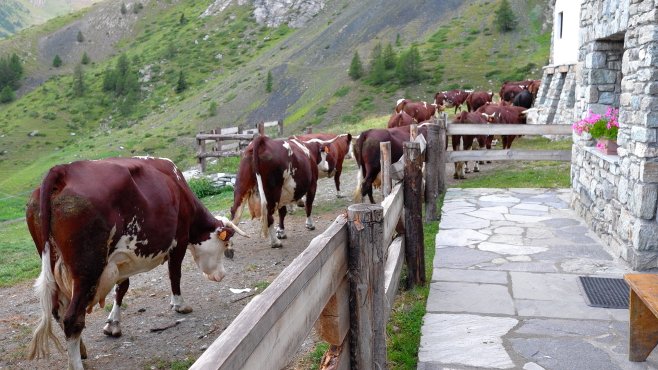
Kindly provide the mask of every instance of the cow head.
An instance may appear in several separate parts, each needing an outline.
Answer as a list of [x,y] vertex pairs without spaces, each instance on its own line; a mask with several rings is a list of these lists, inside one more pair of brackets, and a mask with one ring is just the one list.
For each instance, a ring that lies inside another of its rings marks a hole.
[[225,275],[223,263],[223,255],[232,259],[233,253],[231,237],[236,233],[248,237],[246,233],[238,228],[234,223],[223,217],[219,217],[215,223],[216,228],[208,234],[208,239],[197,244],[189,244],[188,249],[190,250],[194,260],[197,265],[207,279],[218,282],[222,280]]
[[[319,164],[318,163],[319,176],[325,175],[328,178],[332,178],[335,173],[338,153],[332,152],[330,144],[322,144],[321,147],[321,154],[320,152],[321,160]],[[324,162],[327,165],[323,165]],[[324,157],[322,160],[322,155]]]

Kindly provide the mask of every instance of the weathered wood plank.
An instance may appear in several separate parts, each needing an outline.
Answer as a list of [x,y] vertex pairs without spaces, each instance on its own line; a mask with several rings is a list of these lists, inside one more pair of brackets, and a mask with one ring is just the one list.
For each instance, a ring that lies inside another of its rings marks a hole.
[[342,345],[340,346],[331,345],[323,357],[322,362],[320,369],[323,370],[351,370],[350,361],[350,355],[349,340],[347,337]]
[[[440,154],[441,150],[428,150],[426,153],[426,158],[427,164],[425,167],[425,212],[426,210],[425,221],[427,222],[438,219],[436,203],[439,195],[439,171],[444,171],[445,166],[441,167],[439,166]],[[437,148],[441,148],[439,139],[440,133],[440,128],[438,124],[432,124],[427,126],[428,143],[428,147]]]
[[196,137],[197,140],[252,140],[255,136],[255,134],[250,134],[197,134]]
[[384,212],[383,241],[384,245],[388,245],[390,242],[395,231],[396,226],[401,216],[404,205],[404,195],[402,189],[402,184],[397,184],[394,188],[390,195],[385,198],[381,203],[382,207],[384,207]]
[[225,151],[214,151],[202,153],[197,155],[198,159],[203,159],[213,157],[231,157],[240,156],[244,153],[243,152],[238,150],[229,150]]
[[388,141],[380,143],[380,152],[381,184],[381,190],[384,197],[388,196],[390,194],[392,186],[391,173],[391,143]]
[[422,165],[420,149],[420,144],[413,142],[404,142],[403,147],[403,154],[405,158],[404,175],[405,180],[404,185],[404,206],[406,247],[405,251],[408,270],[408,287],[424,284],[425,280],[424,246],[422,218]]
[[463,124],[447,124],[447,131],[448,135],[568,135],[572,135],[572,126],[563,124],[543,125],[513,124]]
[[388,248],[388,253],[385,266],[385,278],[386,312],[385,321],[388,322],[398,288],[400,275],[404,259],[404,237],[400,236],[395,239]]
[[345,339],[349,331],[349,283],[346,277],[340,285],[323,310],[315,326],[318,333],[323,340],[333,345],[340,346]]
[[313,239],[309,245],[270,285],[264,292],[253,298],[237,317],[193,365],[190,369],[240,369],[247,368],[270,369],[280,369],[291,359],[319,316],[322,310],[346,274],[346,255],[345,248],[348,238],[345,216],[339,216],[333,224],[323,233]]
[[503,161],[510,160],[527,160],[532,161],[541,160],[564,161],[571,161],[571,151],[563,150],[517,150],[507,149],[505,150],[481,150],[459,151],[450,151],[446,152],[446,163],[453,163],[458,161],[489,160]]
[[382,242],[383,232],[383,206],[362,203],[350,205],[348,209],[348,232],[349,236],[348,261],[350,288],[350,349],[351,367],[359,369],[379,368],[383,370],[386,366],[386,342],[384,304],[385,300],[384,283],[384,255]]
[[434,147],[430,151],[438,152],[438,188],[441,193],[445,193],[447,189],[447,182],[445,170],[447,138],[446,133],[446,127],[447,117],[445,114],[441,114],[439,121],[439,130],[438,145]]

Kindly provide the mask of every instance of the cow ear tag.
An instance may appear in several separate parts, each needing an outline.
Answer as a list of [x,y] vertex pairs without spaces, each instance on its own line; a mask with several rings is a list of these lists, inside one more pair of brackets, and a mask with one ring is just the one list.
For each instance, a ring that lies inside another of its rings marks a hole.
[[219,234],[218,236],[220,240],[225,241],[227,241],[230,236],[228,234],[227,230],[223,229]]
[[329,147],[327,146],[324,147],[324,152],[327,153],[329,153]]

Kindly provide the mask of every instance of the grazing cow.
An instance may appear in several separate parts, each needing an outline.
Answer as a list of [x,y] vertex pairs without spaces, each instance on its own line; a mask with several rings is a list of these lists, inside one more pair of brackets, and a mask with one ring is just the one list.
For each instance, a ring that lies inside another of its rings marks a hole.
[[[284,220],[287,213],[286,205],[295,203],[305,196],[306,228],[310,230],[316,229],[311,217],[312,207],[316,191],[319,167],[323,171],[328,172],[326,154],[318,141],[314,141],[305,143],[295,139],[276,140],[260,135],[249,144],[240,163],[234,191],[234,201],[230,211],[233,222],[237,224],[240,218],[244,201],[248,201],[252,218],[260,216],[262,236],[269,237],[272,249],[282,247],[281,239],[286,239]],[[278,210],[279,223],[276,232],[273,227],[273,213]]]
[[[354,146],[354,154],[358,167],[358,175],[357,186],[354,193],[354,200],[357,202],[363,202],[364,197],[367,195],[371,203],[375,203],[372,192],[373,184],[376,180],[380,172],[381,168],[380,160],[381,156],[379,143],[389,141],[391,144],[391,163],[397,162],[401,157],[403,153],[403,143],[410,140],[410,128],[405,126],[387,129],[372,129],[362,132]],[[426,136],[427,129],[425,124],[418,125],[418,133]]]
[[528,90],[524,89],[515,96],[512,103],[513,106],[519,106],[528,109],[532,107],[534,101],[534,97],[532,93]]
[[411,124],[418,123],[418,121],[404,111],[397,113],[393,113],[389,119],[387,126],[387,128],[401,127],[406,126],[410,126]]
[[349,151],[351,143],[352,137],[350,133],[338,135],[332,134],[319,133],[317,134],[307,134],[294,136],[290,138],[306,142],[318,141],[322,145],[322,149],[326,154],[327,172],[319,168],[319,177],[333,178],[335,183],[337,199],[343,197],[340,190],[340,177],[344,160]]
[[517,94],[524,90],[529,89],[535,98],[540,84],[540,80],[525,80],[521,81],[507,81],[502,84],[499,94],[501,101],[505,101],[511,103],[514,99]]
[[443,110],[447,107],[448,108],[455,108],[455,114],[457,114],[457,110],[461,110],[461,105],[465,103],[467,96],[473,91],[466,90],[454,89],[454,90],[439,92],[435,94],[435,98],[434,103],[439,110]]
[[[526,108],[515,106],[502,106],[494,104],[489,104],[481,107],[476,111],[484,116],[488,123],[501,123],[524,124],[526,123],[526,119],[525,114]],[[503,149],[510,149],[512,143],[516,135],[502,135]]]
[[[451,139],[453,151],[460,150],[460,140],[464,150],[471,150],[474,139],[477,139],[481,149],[485,146],[486,139],[486,135],[452,135]],[[482,114],[475,112],[462,112],[454,118],[453,124],[473,123],[486,124],[487,122]],[[465,179],[465,173],[469,173],[467,162],[455,162],[455,166],[454,179]],[[478,161],[475,161],[474,168],[474,172],[479,172],[479,166]],[[488,148],[490,150],[490,142]]]
[[59,342],[52,331],[51,314],[59,324],[66,335],[69,369],[83,370],[82,358],[87,358],[86,349],[81,339],[81,333],[85,325],[85,311],[90,312],[97,303],[103,308],[106,296],[115,284],[115,301],[104,330],[105,335],[120,336],[120,305],[129,285],[129,276],[151,270],[164,262],[168,263],[172,294],[170,305],[179,313],[189,313],[193,309],[182,299],[180,286],[181,266],[186,250],[190,250],[197,265],[209,280],[220,282],[225,273],[221,254],[229,254],[233,233],[247,235],[227,219],[214,217],[193,194],[180,172],[170,160],[145,157],[141,158],[116,158],[94,161],[80,161],[51,168],[40,186],[32,194],[27,206],[26,219],[29,230],[41,257],[42,269],[35,286],[41,302],[42,316],[30,345],[29,358],[49,356],[49,338],[61,349]]
[[399,113],[404,112],[406,113],[418,122],[423,122],[428,120],[432,118],[436,113],[436,104],[429,104],[429,105],[425,102],[414,102],[410,100],[406,99],[399,99],[395,109],[395,113]]
[[474,112],[480,107],[488,103],[492,102],[493,94],[492,92],[480,91],[475,91],[470,93],[467,98],[465,102],[466,103],[468,112]]
[[532,81],[528,86],[527,88],[532,95],[534,100],[536,98],[541,84],[541,80],[532,80]]

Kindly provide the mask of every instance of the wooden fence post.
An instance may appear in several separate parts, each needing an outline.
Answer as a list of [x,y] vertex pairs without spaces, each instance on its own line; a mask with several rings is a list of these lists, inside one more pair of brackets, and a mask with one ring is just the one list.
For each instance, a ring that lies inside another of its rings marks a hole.
[[259,135],[264,136],[265,136],[265,126],[263,121],[262,121],[257,124],[258,133]]
[[205,154],[206,150],[206,143],[205,139],[197,139],[197,144],[198,148],[197,152],[199,156],[198,159],[201,169],[201,173],[205,172],[206,168],[206,157],[200,157],[200,155]]
[[418,125],[416,124],[411,124],[410,127],[410,141],[414,141],[418,135]]
[[438,175],[441,170],[439,162],[439,155],[441,150],[439,136],[440,138],[440,127],[436,124],[427,125],[427,132],[428,138],[425,156],[427,163],[425,170],[425,221],[427,222],[432,221],[437,219],[437,212],[436,203],[439,193],[439,180]]
[[279,137],[283,137],[283,120],[278,120],[277,123],[277,128],[278,126],[277,132]]
[[380,142],[380,153],[381,151],[380,161],[382,188],[382,193],[384,197],[388,196],[391,192],[392,188],[391,171],[390,173],[391,167],[391,144],[388,140],[387,142]]
[[362,203],[350,205],[348,209],[348,232],[349,236],[348,269],[350,292],[350,347],[351,369],[386,369],[385,294],[383,231],[383,206]]
[[408,287],[425,283],[424,239],[423,233],[421,192],[422,182],[422,159],[420,149],[420,144],[415,142],[404,142],[403,147],[403,155],[405,159],[404,168],[404,204],[405,226],[405,253],[408,269]]
[[447,116],[443,114],[439,120],[438,119],[439,133],[437,147],[438,159],[437,157],[438,181],[438,190],[441,194],[445,193],[447,189],[446,168],[446,148],[448,143],[447,140]]
[[305,133],[306,134],[312,134],[313,129],[312,128],[311,126],[307,127],[306,126]]

